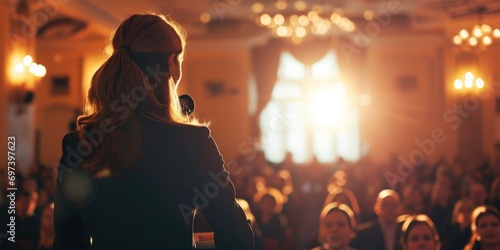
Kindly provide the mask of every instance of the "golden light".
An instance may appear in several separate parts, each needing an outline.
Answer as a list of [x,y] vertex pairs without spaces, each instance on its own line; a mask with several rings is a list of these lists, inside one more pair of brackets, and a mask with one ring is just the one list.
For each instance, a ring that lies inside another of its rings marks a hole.
[[35,74],[35,73],[37,69],[37,65],[36,63],[32,63],[29,67],[29,72],[33,74]]
[[457,45],[462,43],[462,39],[459,35],[455,35],[453,39],[454,44],[455,44]]
[[272,19],[268,14],[264,14],[260,17],[260,21],[262,25],[266,25],[266,26],[270,24],[272,20]]
[[200,16],[200,21],[203,23],[209,23],[211,19],[211,15],[208,13],[202,13]]
[[307,26],[309,24],[309,20],[307,16],[303,15],[301,15],[300,17],[299,15],[298,21],[299,25],[303,26]]
[[307,33],[305,28],[303,27],[297,27],[295,30],[295,35],[300,38],[306,37],[305,36]]
[[341,19],[341,15],[337,13],[333,13],[330,18],[332,22],[332,23],[339,24]]
[[474,37],[470,37],[469,40],[469,44],[472,46],[476,46],[478,42],[476,38]]
[[281,37],[283,37],[287,36],[288,32],[288,31],[287,27],[283,26],[279,26],[277,29],[277,35]]
[[346,95],[345,88],[341,84],[336,84],[336,85],[329,87],[318,88],[310,94],[307,105],[309,113],[311,116],[311,121],[313,126],[330,128],[335,126],[344,119],[347,112],[348,103],[345,97]]
[[486,24],[482,24],[481,27],[482,32],[487,33],[487,34],[491,32],[492,30],[491,26],[490,26]]
[[258,2],[257,2],[253,4],[252,3],[251,10],[255,13],[259,13],[263,11],[264,9],[264,7],[262,3]]
[[17,63],[15,67],[14,68],[15,72],[20,74],[21,73],[25,72],[24,71],[24,67],[23,63]]
[[317,12],[315,11],[310,11],[307,15],[307,16],[309,19],[310,20],[314,22],[319,16]]
[[463,29],[459,32],[459,36],[463,39],[465,39],[469,37],[469,34],[467,30]]
[[373,12],[369,10],[365,10],[363,14],[363,17],[366,18],[364,19],[369,21],[372,20],[374,16]]
[[476,87],[480,89],[484,87],[485,85],[484,81],[480,78],[477,78],[475,82],[476,83]]
[[287,8],[288,5],[286,1],[282,0],[278,0],[275,5],[278,10],[282,10]]
[[493,36],[496,38],[500,38],[500,29],[494,29],[493,32]]
[[305,10],[307,7],[307,3],[304,1],[298,1],[296,2],[295,3],[295,8],[300,11],[303,10]]
[[484,36],[482,40],[482,43],[486,45],[490,45],[492,43],[492,39],[488,36]]
[[285,20],[283,15],[279,14],[278,14],[274,16],[274,24],[279,25],[277,26],[282,25],[283,25]]
[[33,63],[33,59],[30,55],[26,55],[23,59],[23,64],[26,66],[28,66]]
[[478,38],[482,36],[482,32],[480,27],[479,25],[475,25],[473,28],[473,32],[472,32],[474,37]]
[[461,80],[460,79],[457,79],[454,81],[454,85],[455,89],[459,90],[463,88],[463,84]]

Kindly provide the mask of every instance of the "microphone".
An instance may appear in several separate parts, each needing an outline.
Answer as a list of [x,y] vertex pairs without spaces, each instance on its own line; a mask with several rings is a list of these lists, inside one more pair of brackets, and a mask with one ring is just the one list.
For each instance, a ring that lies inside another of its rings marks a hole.
[[179,100],[183,114],[187,116],[188,116],[193,113],[195,108],[195,104],[193,99],[190,95],[186,94],[182,94],[184,95],[179,96]]

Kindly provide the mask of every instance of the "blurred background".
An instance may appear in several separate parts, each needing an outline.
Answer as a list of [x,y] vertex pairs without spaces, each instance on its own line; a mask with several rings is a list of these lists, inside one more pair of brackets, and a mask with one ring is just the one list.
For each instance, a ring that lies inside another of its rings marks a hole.
[[[27,179],[35,179],[37,187],[46,191],[50,200],[56,168],[61,155],[61,141],[83,109],[93,73],[113,52],[105,40],[117,22],[127,14],[143,11],[154,11],[166,14],[185,28],[188,36],[182,80],[177,92],[190,94],[196,102],[195,116],[211,123],[210,128],[229,169],[240,197],[249,201],[253,199],[251,190],[271,186],[278,188],[290,182],[293,187],[281,191],[294,199],[296,211],[287,210],[290,229],[289,244],[302,250],[317,229],[320,209],[331,185],[352,189],[360,202],[367,196],[366,219],[370,218],[373,195],[385,188],[392,188],[409,195],[417,185],[425,206],[430,206],[431,196],[437,173],[448,170],[456,199],[468,194],[460,192],[465,177],[485,184],[485,190],[490,190],[499,169],[500,145],[500,71],[498,61],[500,54],[500,2],[493,0],[147,0],[140,1],[55,0],[0,0],[0,129],[0,152],[7,152],[7,136],[16,136],[16,171]],[[1,166],[6,166],[7,153],[0,153]]]

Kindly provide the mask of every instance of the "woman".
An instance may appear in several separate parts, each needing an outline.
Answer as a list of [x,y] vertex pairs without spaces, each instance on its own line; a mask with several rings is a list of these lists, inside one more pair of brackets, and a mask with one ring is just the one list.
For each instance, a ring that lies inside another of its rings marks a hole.
[[440,243],[439,236],[435,227],[432,221],[426,215],[422,214],[414,215],[408,217],[403,224],[402,228],[401,241],[402,246],[404,250],[440,250]]
[[92,249],[192,249],[193,239],[191,225],[193,208],[201,209],[214,233],[216,249],[252,249],[253,234],[243,211],[235,200],[234,188],[221,156],[208,128],[198,124],[181,110],[176,89],[182,75],[181,67],[185,45],[185,34],[179,25],[159,14],[133,14],[120,22],[111,35],[110,42],[115,52],[94,74],[88,94],[88,102],[83,115],[79,117],[76,130],[63,138],[63,155],[59,166],[55,212],[55,249],[87,249],[92,237]]
[[443,225],[440,229],[440,235],[442,240],[443,250],[447,250],[462,249],[466,246],[472,234],[471,227],[470,228],[472,211],[473,211],[475,207],[475,203],[470,200],[466,199],[461,199],[455,203],[454,208],[452,214],[445,219],[445,223]]
[[472,231],[472,235],[471,239],[469,243],[463,250],[479,250],[500,249],[500,215],[499,211],[495,208],[491,206],[484,205],[478,207],[473,211],[472,216],[472,222],[471,227]]
[[354,250],[349,247],[351,239],[354,239],[356,223],[352,210],[347,205],[334,202],[326,205],[322,210],[320,217],[320,225],[318,241],[320,246],[312,249],[315,250],[328,250],[332,249],[339,250]]

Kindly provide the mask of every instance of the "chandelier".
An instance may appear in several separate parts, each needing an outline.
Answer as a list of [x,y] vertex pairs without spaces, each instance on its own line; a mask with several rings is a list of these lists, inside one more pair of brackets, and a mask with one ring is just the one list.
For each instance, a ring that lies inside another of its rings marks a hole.
[[479,22],[475,25],[469,30],[465,29],[461,29],[453,38],[453,43],[456,45],[468,50],[474,49],[485,50],[497,39],[500,38],[500,29],[496,28],[494,29],[489,25],[482,22],[482,14],[487,11],[487,7],[478,7],[476,11],[478,14]]
[[476,77],[469,71],[467,72],[466,72],[463,78],[459,78],[455,79],[454,83],[454,87],[456,90],[467,89],[473,89],[471,88],[481,89],[485,87],[485,83],[483,79]]
[[465,29],[461,29],[453,38],[453,42],[455,45],[462,46],[467,49],[468,48],[477,48],[481,50],[485,50],[492,44],[494,40],[500,38],[500,29],[496,28],[492,30],[492,27],[487,24],[480,25],[475,25],[469,32]]
[[272,34],[277,37],[285,37],[290,38],[293,43],[300,43],[308,36],[326,36],[335,33],[340,33],[344,32],[349,33],[354,31],[356,27],[354,23],[347,17],[343,16],[341,9],[335,8],[331,5],[321,4],[309,4],[304,1],[297,1],[293,2],[282,0],[276,0],[271,7],[268,2],[264,3],[258,2],[253,3],[251,7],[252,12],[256,14],[255,22],[260,26],[266,27],[270,29]]

